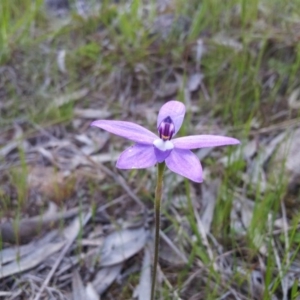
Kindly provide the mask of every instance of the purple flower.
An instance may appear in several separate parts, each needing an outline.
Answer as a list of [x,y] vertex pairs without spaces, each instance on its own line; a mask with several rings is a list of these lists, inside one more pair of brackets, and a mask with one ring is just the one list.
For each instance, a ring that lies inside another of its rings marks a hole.
[[180,129],[185,115],[185,107],[183,103],[176,101],[169,101],[162,106],[159,112],[157,120],[157,127],[159,136],[151,132],[147,129],[135,123],[123,121],[103,120],[99,120],[92,122],[91,126],[96,126],[114,134],[121,136],[135,142],[135,144],[124,151],[120,156],[117,162],[116,167],[120,169],[137,169],[151,167],[158,163],[165,161],[168,168],[172,171],[190,179],[196,182],[201,182],[203,181],[201,164],[197,156],[190,151],[191,149],[229,145],[241,143],[235,138],[213,135],[196,135],[176,138],[172,139]]

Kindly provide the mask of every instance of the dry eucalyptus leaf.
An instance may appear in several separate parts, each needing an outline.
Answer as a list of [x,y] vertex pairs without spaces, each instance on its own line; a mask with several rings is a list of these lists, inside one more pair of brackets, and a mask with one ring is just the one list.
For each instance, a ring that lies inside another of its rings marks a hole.
[[19,142],[15,141],[11,141],[1,148],[0,149],[0,156],[4,157],[9,154],[12,150],[16,149],[20,144]]
[[245,234],[250,225],[252,220],[253,214],[254,205],[252,201],[237,193],[236,193],[231,212],[231,227],[237,232],[241,234]]
[[[164,181],[165,180],[163,187],[163,195],[169,195],[169,193],[172,193],[180,184],[180,183],[184,181],[183,177],[182,176],[178,176],[174,173],[167,169],[165,173],[166,173],[165,177]],[[186,203],[186,196],[184,195],[178,195],[178,194],[173,196],[178,199],[176,203],[179,205]],[[185,197],[185,199],[182,198]]]
[[218,33],[213,39],[214,42],[219,45],[230,48],[237,52],[239,52],[243,50],[243,45],[239,42],[238,41],[223,34],[224,33]]
[[174,6],[175,4],[173,0],[157,0],[156,3],[156,9],[159,14],[161,14],[165,13],[169,11],[173,11],[175,8]]
[[75,240],[75,239],[84,225],[84,220],[86,223],[86,220],[89,216],[90,218],[90,213],[87,213],[84,217],[84,215],[76,217],[62,232],[62,236],[68,241],[70,241]]
[[288,104],[291,109],[300,109],[300,88],[298,88],[294,90],[291,94],[288,99]]
[[241,209],[241,205],[239,201],[238,200],[234,200],[232,206],[232,208],[230,212],[230,225],[231,229],[240,234],[245,234],[245,229],[242,221],[240,215]]
[[4,299],[16,299],[16,298],[21,292],[21,290],[17,290],[16,292],[0,291],[0,297],[11,297],[9,298],[1,298]]
[[84,285],[80,275],[76,268],[73,272],[72,279],[72,293],[73,297],[72,300],[99,300],[99,296],[97,292],[93,286],[92,283],[89,282],[86,287]]
[[206,51],[206,49],[204,45],[203,38],[202,40],[201,38],[197,40],[195,52],[195,58],[198,65],[199,67],[202,58],[204,54]]
[[259,186],[260,191],[264,192],[266,190],[267,186],[267,177],[265,171],[263,167],[264,158],[262,156],[258,156],[255,160],[252,161],[250,166],[247,169],[247,173],[243,174],[243,180],[247,183],[251,183],[253,187],[254,186],[257,187]]
[[243,199],[241,202],[241,208],[240,212],[241,214],[241,218],[244,228],[247,230],[251,224],[252,219],[253,217],[254,203],[251,201],[247,199]]
[[6,265],[2,266],[0,270],[0,279],[31,269],[43,262],[44,260],[53,254],[58,251],[65,245],[65,240],[64,242],[52,243],[41,245],[34,251],[28,255],[23,257],[18,261],[15,261]]
[[89,282],[86,287],[86,298],[84,299],[89,300],[99,300],[100,298],[92,283],[90,282]]
[[144,252],[144,256],[142,266],[139,283],[135,290],[134,291],[133,297],[138,299],[141,300],[150,300],[151,292],[151,254],[149,248],[150,247],[145,247]]
[[51,242],[57,236],[57,232],[56,230],[52,230],[52,231],[43,236],[42,238],[36,241],[31,242],[30,244],[24,245],[17,245],[10,247],[4,249],[0,251],[0,262],[2,265],[21,257],[25,256],[32,252],[41,244],[45,244]]
[[87,88],[83,88],[83,89],[76,91],[72,93],[60,96],[52,100],[51,104],[48,107],[48,109],[52,107],[60,107],[68,103],[79,100],[83,98],[87,95],[89,91]]
[[23,140],[23,135],[24,133],[22,127],[18,126],[20,125],[15,125],[14,128],[15,129],[13,134],[10,138],[10,141],[6,143],[3,147],[0,147],[0,157],[2,156],[4,157],[14,150],[20,148],[25,151],[28,149],[29,145],[29,143],[25,140]]
[[225,156],[218,160],[226,166],[235,162],[239,160],[240,159],[245,159],[248,163],[253,156],[254,156],[258,149],[258,142],[254,139],[250,141],[244,143],[233,152],[230,156]]
[[[175,232],[175,230],[171,230],[167,233],[169,234],[164,238],[161,238],[159,245],[159,257],[167,263],[172,266],[182,266],[187,263],[184,253],[181,253],[177,246],[172,242],[177,239],[178,241],[178,232]],[[162,233],[161,236],[162,237]]]
[[[233,207],[231,211],[231,227],[235,229],[240,234],[244,235],[249,228],[251,224],[253,216],[254,203],[250,200],[241,195],[236,194],[235,199],[233,202]],[[256,227],[250,232],[253,243],[259,250],[261,254],[266,255],[268,254],[267,248],[264,236],[261,233]]]
[[277,150],[273,159],[271,160],[269,168],[271,174],[275,171],[278,175],[278,172],[282,173],[282,170],[287,175],[300,175],[300,151],[299,153],[300,145],[300,127],[293,132],[287,135],[287,138],[281,142]]
[[163,39],[166,39],[172,35],[176,34],[177,36],[180,35],[186,35],[190,26],[190,20],[184,16],[171,14],[172,13],[166,13],[160,15],[156,17],[152,25],[151,32],[156,35]]
[[59,50],[57,54],[57,64],[59,69],[62,73],[66,73],[67,72],[65,64],[66,51],[64,48],[63,50]]
[[53,203],[50,202],[50,207],[46,213],[30,218],[13,221],[7,221],[0,224],[0,231],[2,242],[11,243],[13,244],[18,242],[22,244],[30,241],[39,233],[46,228],[53,226],[63,219],[71,217],[78,213],[78,208],[71,209],[65,212],[57,212],[56,207]]
[[[94,155],[90,156],[90,159],[96,163],[114,162],[118,159],[121,153],[117,152],[112,152],[114,153],[109,152],[111,153],[104,153],[96,155]],[[91,162],[89,161],[88,163],[90,164]]]
[[267,145],[267,147],[263,147],[263,164],[270,158],[275,151],[277,151],[279,145],[286,142],[287,137],[288,139],[289,133],[285,131],[273,138]]
[[93,143],[92,139],[86,134],[78,134],[80,135],[75,135],[75,139],[80,142],[87,145],[92,145]]
[[204,76],[202,75],[204,74],[202,74],[198,72],[199,73],[196,73],[190,76],[187,84],[188,88],[189,91],[191,92],[195,92],[200,86],[202,80]]
[[26,255],[30,253],[35,249],[36,249],[36,245],[32,243],[30,244],[21,246],[13,247],[6,248],[0,251],[0,259],[1,265],[5,264],[19,257],[25,256]]
[[106,143],[108,140],[109,136],[106,132],[102,133],[91,131],[88,135],[84,134],[77,135],[76,134],[75,139],[84,145],[80,147],[81,152],[85,154],[86,155],[90,155],[93,153],[98,151],[103,148],[103,147]]
[[92,283],[99,295],[103,294],[114,281],[118,276],[120,273],[122,268],[122,264],[117,264],[112,266],[101,268],[96,275],[96,276]]
[[205,184],[201,185],[202,189],[202,203],[204,207],[203,206],[201,217],[203,224],[206,233],[209,233],[213,217],[215,207],[217,198],[217,194],[221,183],[219,179],[216,179],[211,181],[209,185]]
[[171,97],[171,96],[175,95],[179,87],[177,81],[173,82],[168,82],[162,83],[158,90],[156,92],[158,96],[163,98],[167,97]]
[[76,268],[73,272],[72,277],[72,292],[73,296],[72,300],[81,300],[86,299],[86,291],[80,275]]
[[75,108],[74,111],[74,116],[81,118],[90,119],[105,119],[111,116],[111,113],[105,110],[101,109],[85,109]]
[[144,246],[149,236],[149,232],[142,227],[137,229],[125,229],[118,231],[114,232],[108,236],[106,238],[104,242],[103,247],[101,250],[101,259],[100,266],[109,266],[120,263],[126,260],[140,251]]
[[275,220],[274,223],[274,227],[278,228],[276,229],[286,230],[287,227],[288,229],[289,225],[289,224],[286,218],[279,218]]
[[263,299],[264,291],[265,290],[264,277],[263,273],[259,270],[253,270],[251,271],[250,282],[250,287],[251,293],[255,300],[256,299]]
[[157,110],[155,108],[151,107],[145,107],[145,105],[137,105],[137,107],[135,109],[138,114],[144,119],[146,120],[148,124],[153,124],[153,120],[156,120],[157,116]]
[[287,138],[287,134],[288,133],[284,132],[274,137],[269,143],[263,140],[259,146],[259,150],[257,155],[253,161],[248,166],[247,174],[245,174],[244,179],[247,182],[251,182],[253,186],[259,187],[262,192],[267,188],[267,176],[264,168],[266,163],[278,147],[278,145],[282,143]]

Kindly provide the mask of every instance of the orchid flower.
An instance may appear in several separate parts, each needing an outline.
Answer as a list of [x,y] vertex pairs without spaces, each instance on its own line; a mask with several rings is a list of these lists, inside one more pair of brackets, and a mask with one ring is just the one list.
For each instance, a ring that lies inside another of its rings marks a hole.
[[166,103],[160,109],[157,120],[157,124],[158,136],[147,129],[135,123],[123,121],[105,120],[99,120],[92,122],[92,126],[98,127],[116,135],[124,137],[136,143],[127,149],[122,153],[117,161],[116,167],[120,169],[134,169],[147,168],[159,163],[165,162],[166,166],[172,171],[192,180],[196,182],[202,182],[203,180],[201,163],[196,155],[190,151],[191,149],[220,146],[237,144],[241,143],[237,139],[229,137],[214,135],[196,135],[181,137],[173,139],[180,129],[185,115],[185,107],[183,103],[174,100]]

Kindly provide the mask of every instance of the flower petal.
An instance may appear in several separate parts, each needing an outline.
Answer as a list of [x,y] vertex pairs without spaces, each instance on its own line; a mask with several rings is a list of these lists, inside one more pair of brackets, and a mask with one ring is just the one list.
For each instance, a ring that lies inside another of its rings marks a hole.
[[201,164],[197,156],[189,150],[178,149],[174,148],[172,152],[170,154],[165,161],[167,166],[170,170],[183,176],[193,181],[197,182],[201,182],[203,181],[202,174],[202,169]]
[[91,123],[91,126],[95,126],[117,135],[142,144],[151,144],[152,146],[153,141],[158,138],[156,135],[147,129],[137,124],[130,122],[123,121],[103,120],[98,120]]
[[227,145],[231,145],[238,144],[241,142],[240,141],[234,138],[224,136],[210,135],[197,135],[193,136],[189,136],[177,138],[172,140],[173,143],[176,148],[183,149],[192,149],[209,147],[213,147]]
[[154,146],[155,157],[156,155],[157,162],[161,163],[161,162],[165,161],[165,160],[170,154],[173,149],[168,149],[170,150],[163,151],[155,147]]
[[174,124],[175,128],[175,132],[174,135],[178,132],[182,124],[184,118],[185,112],[185,105],[182,103],[178,101],[173,100],[164,104],[161,108],[158,115],[157,123],[157,127],[159,127],[160,123],[167,117],[169,116],[172,120]]
[[117,162],[116,167],[120,169],[138,169],[151,167],[157,163],[157,160],[154,151],[154,145],[136,144],[122,152]]
[[157,139],[153,142],[155,154],[157,159],[157,162],[161,163],[162,162],[167,158],[174,147],[173,143],[170,141],[165,141],[161,139]]

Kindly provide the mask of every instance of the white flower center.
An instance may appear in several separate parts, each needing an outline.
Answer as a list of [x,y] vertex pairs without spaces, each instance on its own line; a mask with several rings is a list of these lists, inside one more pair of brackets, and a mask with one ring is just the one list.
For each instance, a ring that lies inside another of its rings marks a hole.
[[169,140],[165,141],[161,139],[155,139],[153,143],[155,147],[162,151],[172,150],[174,147],[173,143],[170,141]]

